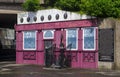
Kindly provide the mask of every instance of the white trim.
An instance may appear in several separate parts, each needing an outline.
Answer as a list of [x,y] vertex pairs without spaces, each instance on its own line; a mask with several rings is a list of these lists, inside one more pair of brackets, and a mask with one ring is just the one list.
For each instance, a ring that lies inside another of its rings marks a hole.
[[[54,32],[56,30],[43,30],[43,39],[54,39]],[[53,36],[53,37],[46,37],[44,36],[47,31],[51,31]]]
[[[37,48],[36,42],[37,38],[37,31],[33,31],[35,32],[35,48],[24,48],[24,32],[31,32],[29,31],[24,31],[22,32],[23,34],[23,50],[36,50]],[[32,31],[32,30],[31,29],[31,31]]]
[[96,27],[86,27],[89,28],[94,28],[94,48],[92,49],[85,49],[84,46],[84,29],[85,29],[87,28],[82,28],[83,32],[83,38],[82,36],[83,40],[83,43],[82,41],[83,45],[82,46],[83,50],[90,51],[94,51],[96,48]]
[[[65,29],[66,31],[66,48],[68,44],[68,38],[67,40],[68,34],[68,30],[74,30],[72,29],[76,30],[76,48],[75,49],[71,48],[71,50],[78,50],[78,30],[80,29],[76,28],[68,28],[70,29]],[[67,50],[69,50],[68,48]]]
[[[84,15],[72,12],[66,11],[55,9],[49,9],[45,10],[39,10],[35,12],[22,12],[17,14],[17,24],[30,24],[39,23],[54,22],[65,21],[78,20],[89,19],[94,18],[96,17],[85,15],[86,14],[82,14]],[[35,23],[33,19],[34,15],[35,16],[37,17],[37,21]],[[41,16],[44,16],[44,20],[42,22],[41,19],[40,20]],[[48,15],[52,15],[50,16],[52,17],[50,21],[48,18]],[[27,18],[30,17],[31,21],[30,19],[30,22],[27,22]],[[64,14],[67,13],[67,18],[64,18]],[[59,19],[56,19],[56,15],[58,14],[59,15]],[[22,22],[20,21],[21,19],[22,17],[24,21]]]

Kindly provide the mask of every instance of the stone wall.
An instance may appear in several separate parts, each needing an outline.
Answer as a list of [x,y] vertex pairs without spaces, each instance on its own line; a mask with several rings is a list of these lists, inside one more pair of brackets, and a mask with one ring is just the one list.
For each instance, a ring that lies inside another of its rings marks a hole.
[[115,32],[115,41],[114,39],[115,43],[115,47],[114,45],[115,51],[114,49],[115,54],[115,56],[114,54],[115,58],[114,65],[115,69],[120,69],[120,21],[116,21]]
[[104,19],[98,19],[98,23],[99,29],[103,29],[114,28],[115,26],[116,20],[113,18],[106,18]]
[[[99,29],[112,29],[110,28],[114,29],[115,25],[115,19],[111,18],[106,18],[104,19],[98,19],[99,22],[98,23]],[[100,60],[98,64],[100,70],[101,69],[113,69],[113,66],[114,62],[101,61]],[[109,52],[108,51],[108,53],[109,53]]]
[[99,21],[98,25],[99,23],[98,27],[99,25],[99,29],[107,29],[111,28],[114,29],[114,62],[107,62],[99,61],[98,66],[99,64],[99,68],[106,69],[120,69],[120,21],[116,19],[112,18],[104,18],[106,19],[101,19],[97,20]]

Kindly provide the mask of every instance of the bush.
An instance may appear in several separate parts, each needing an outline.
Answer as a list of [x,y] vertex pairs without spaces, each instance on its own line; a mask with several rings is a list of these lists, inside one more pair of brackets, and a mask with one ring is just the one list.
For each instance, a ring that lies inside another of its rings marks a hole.
[[36,11],[40,9],[40,0],[26,0],[25,3],[24,2],[22,6],[24,10],[29,11]]

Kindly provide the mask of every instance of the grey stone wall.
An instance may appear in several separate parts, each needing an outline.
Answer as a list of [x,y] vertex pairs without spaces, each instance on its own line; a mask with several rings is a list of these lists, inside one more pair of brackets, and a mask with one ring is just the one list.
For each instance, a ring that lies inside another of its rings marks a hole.
[[118,70],[119,69],[120,71],[120,21],[118,19],[110,18],[104,18],[106,19],[101,19],[97,20],[99,21],[98,27],[99,25],[99,29],[107,29],[111,28],[114,29],[114,62],[105,62],[99,61],[98,66],[99,64],[99,68],[110,69],[117,69]]
[[115,54],[115,56],[114,54],[115,58],[114,65],[115,69],[120,69],[120,21],[116,21],[115,32],[115,41],[114,39],[115,43],[115,47],[114,45],[115,51],[114,49]]
[[104,19],[98,19],[98,23],[99,29],[104,29],[113,28],[114,29],[116,21],[114,18],[106,18]]

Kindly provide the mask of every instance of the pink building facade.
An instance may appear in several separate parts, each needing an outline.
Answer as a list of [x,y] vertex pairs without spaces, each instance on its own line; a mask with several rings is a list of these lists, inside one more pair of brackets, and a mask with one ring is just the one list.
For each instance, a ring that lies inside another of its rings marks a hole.
[[[18,22],[16,26],[15,24],[16,36],[16,63],[19,64],[36,64],[44,66],[52,66],[53,64],[58,65],[59,63],[59,57],[61,52],[60,48],[60,44],[63,43],[64,47],[64,54],[66,62],[65,62],[69,67],[74,68],[90,68],[94,69],[98,68],[98,33],[97,22],[95,17],[88,16],[86,15],[82,15],[66,11],[59,10],[55,9],[51,9],[49,10],[41,10],[37,12],[29,12],[19,13],[18,16]],[[47,49],[48,47],[48,51]]]

